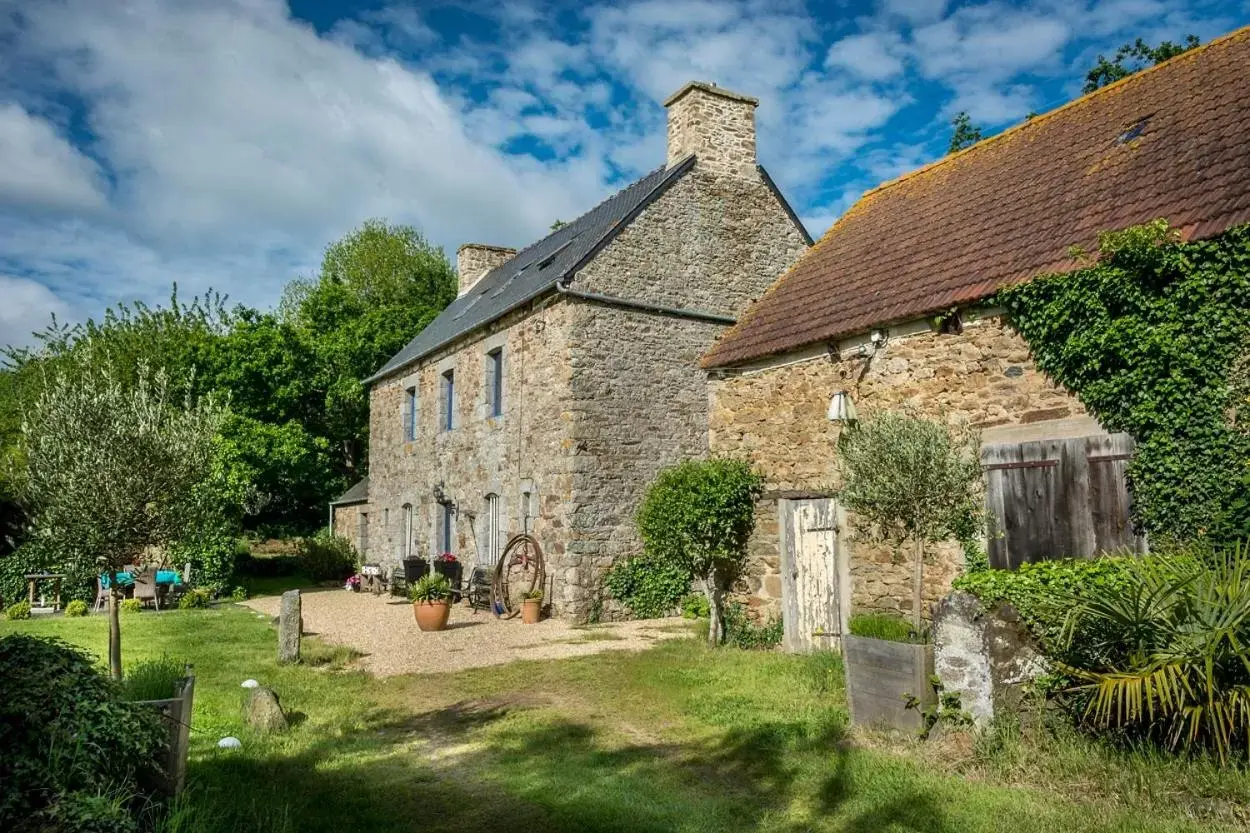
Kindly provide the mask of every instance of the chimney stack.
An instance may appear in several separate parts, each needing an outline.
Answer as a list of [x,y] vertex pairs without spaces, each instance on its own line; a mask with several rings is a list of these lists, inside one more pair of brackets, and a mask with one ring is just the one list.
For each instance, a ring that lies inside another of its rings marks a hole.
[[516,253],[515,249],[472,243],[467,243],[459,247],[457,253],[458,297],[470,291],[477,282],[492,270],[512,258]]
[[698,168],[722,175],[737,177],[758,178],[756,148],[755,111],[757,99],[723,89],[710,82],[693,81],[685,85],[664,102],[667,112],[667,166],[671,168],[692,153],[696,155]]

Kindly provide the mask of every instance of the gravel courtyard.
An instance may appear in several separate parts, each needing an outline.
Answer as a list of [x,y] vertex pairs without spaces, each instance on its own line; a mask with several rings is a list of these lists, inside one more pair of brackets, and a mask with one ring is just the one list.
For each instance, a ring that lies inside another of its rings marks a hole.
[[[546,620],[534,625],[522,625],[519,618],[501,621],[485,610],[475,613],[463,604],[455,605],[446,631],[423,633],[417,628],[411,603],[388,595],[377,596],[336,589],[303,590],[302,609],[305,631],[331,643],[348,646],[365,654],[358,662],[366,670],[380,676],[451,671],[509,663],[517,660],[566,658],[616,650],[641,650],[661,640],[690,636],[690,623],[678,618],[626,622],[577,627],[558,620]],[[267,616],[277,616],[281,597],[269,596],[246,601],[247,606]]]

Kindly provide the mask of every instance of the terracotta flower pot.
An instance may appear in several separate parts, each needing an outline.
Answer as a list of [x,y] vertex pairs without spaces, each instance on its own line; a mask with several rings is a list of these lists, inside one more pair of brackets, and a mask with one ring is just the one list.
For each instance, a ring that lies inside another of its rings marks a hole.
[[445,629],[450,615],[450,603],[446,601],[439,601],[435,602],[415,602],[413,606],[416,621],[421,631],[440,631]]
[[522,624],[535,624],[540,622],[542,601],[541,599],[524,599],[522,602]]

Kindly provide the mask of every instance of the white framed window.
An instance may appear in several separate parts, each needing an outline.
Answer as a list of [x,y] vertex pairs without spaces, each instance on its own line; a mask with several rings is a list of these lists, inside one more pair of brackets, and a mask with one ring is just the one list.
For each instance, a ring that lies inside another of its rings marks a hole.
[[413,512],[412,505],[405,503],[402,508],[402,526],[403,542],[402,549],[403,557],[407,558],[412,556],[414,552],[413,539]]
[[415,441],[417,433],[417,416],[418,410],[417,389],[415,385],[404,390],[403,418],[403,436],[405,441]]
[[440,423],[443,431],[452,430],[455,425],[455,374],[454,369],[449,369],[442,374],[441,381],[441,404]]
[[440,554],[447,553],[455,554],[455,535],[454,510],[451,504],[440,504],[440,531],[439,536]]
[[486,496],[485,526],[486,554],[489,566],[493,567],[499,560],[501,548],[501,529],[499,511],[499,498],[497,494],[491,493]]
[[487,415],[492,418],[502,416],[503,412],[503,348],[499,347],[487,353],[485,359],[485,371],[484,375],[487,410]]

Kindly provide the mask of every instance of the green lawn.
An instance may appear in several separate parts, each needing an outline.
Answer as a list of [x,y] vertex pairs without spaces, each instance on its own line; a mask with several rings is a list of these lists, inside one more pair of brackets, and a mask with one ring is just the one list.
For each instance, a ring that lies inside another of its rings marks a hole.
[[[524,663],[446,675],[379,680],[344,668],[351,653],[306,643],[315,665],[277,667],[274,630],[264,618],[239,607],[128,616],[122,621],[125,660],[169,654],[194,661],[198,677],[190,798],[177,831],[418,831],[466,833],[516,828],[538,831],[691,831],[922,831],[929,833],[1100,831],[1204,831],[1234,828],[1250,805],[1250,777],[1210,765],[1112,753],[1076,740],[1025,739],[1008,732],[975,743],[967,735],[936,742],[847,734],[839,660],[733,650],[709,651],[694,641],[670,641],[642,654],[609,653],[572,660]],[[274,688],[297,723],[286,735],[256,737],[240,723],[241,681],[251,676]],[[104,617],[0,623],[0,635],[16,630],[58,636],[102,654],[107,640]],[[217,750],[216,739],[228,734],[242,738],[242,750]]]

